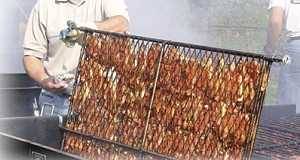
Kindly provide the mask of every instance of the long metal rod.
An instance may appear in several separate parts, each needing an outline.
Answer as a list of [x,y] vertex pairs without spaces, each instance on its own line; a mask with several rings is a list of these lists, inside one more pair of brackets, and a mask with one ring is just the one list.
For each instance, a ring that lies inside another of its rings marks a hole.
[[127,145],[112,141],[93,136],[94,135],[89,135],[81,133],[68,129],[64,127],[60,127],[60,129],[68,133],[74,134],[78,136],[81,136],[98,141],[98,142],[102,142],[110,144],[116,145],[120,147],[124,147],[123,148],[138,152],[144,154],[153,155],[151,156],[159,157],[163,159],[172,160],[174,160],[175,159],[164,155],[152,152],[151,152],[137,148],[133,147]]
[[147,117],[146,124],[145,128],[142,142],[142,146],[140,147],[144,148],[146,138],[148,129],[151,116],[151,112],[152,110],[153,104],[155,97],[156,89],[159,76],[161,65],[161,63],[164,53],[166,44],[164,42],[162,45],[162,48],[159,59],[156,73],[154,84],[152,95],[151,99],[148,113]]
[[261,125],[261,127],[269,128],[275,130],[281,131],[287,133],[298,135],[300,136],[300,133],[298,132],[292,131],[292,130],[281,127],[275,126],[277,127],[271,126],[269,126]]
[[12,90],[27,90],[36,89],[40,89],[42,88],[38,86],[35,86],[31,87],[14,87],[0,88],[0,90],[9,90],[7,91]]
[[166,40],[161,39],[144,37],[135,35],[131,35],[119,33],[105,31],[95,30],[89,28],[83,27],[77,27],[72,29],[77,29],[84,32],[94,33],[107,34],[120,37],[137,39],[142,40],[149,41],[171,45],[176,45],[184,47],[186,47],[194,49],[208,50],[214,52],[218,52],[222,53],[224,52],[232,54],[230,55],[235,55],[247,57],[257,58],[265,60],[270,62],[283,63],[287,63],[285,59],[286,57],[273,56],[269,56],[253,53],[246,52],[234,50],[211,47],[193,44],[189,43],[179,42],[174,41]]
[[[286,140],[293,139],[290,137],[294,137],[298,136],[298,135],[291,133],[287,132],[284,130],[279,130],[275,128],[266,127],[262,126],[260,126],[260,130],[259,128],[258,134],[262,136],[262,137],[265,136],[268,138],[272,138],[273,137],[268,137],[274,135],[279,138],[288,139]],[[268,136],[266,136],[267,134]],[[289,136],[286,136],[287,135]]]
[[260,147],[258,147],[254,150],[258,151],[267,150],[269,149],[280,148],[292,146],[296,146],[300,145],[300,143],[298,142],[287,142],[289,143],[281,144],[277,144]]

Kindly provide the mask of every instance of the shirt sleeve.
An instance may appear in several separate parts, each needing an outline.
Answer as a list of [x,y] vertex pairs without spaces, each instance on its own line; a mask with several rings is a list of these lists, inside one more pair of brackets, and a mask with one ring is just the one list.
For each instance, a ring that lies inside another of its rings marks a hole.
[[130,18],[129,20],[128,8],[127,5],[126,5],[124,0],[104,0],[103,3],[104,13],[106,18],[114,16],[118,16],[119,15],[125,17],[129,22]]
[[28,20],[27,26],[24,38],[24,42],[23,46],[24,50],[24,55],[29,55],[34,56],[41,59],[45,57],[47,53],[48,43],[46,35],[46,28],[44,24],[42,23],[41,12],[40,14],[41,11],[38,3],[37,3],[31,12],[30,16]]
[[279,7],[285,10],[286,8],[286,1],[288,0],[270,0],[268,9],[272,9],[274,7]]

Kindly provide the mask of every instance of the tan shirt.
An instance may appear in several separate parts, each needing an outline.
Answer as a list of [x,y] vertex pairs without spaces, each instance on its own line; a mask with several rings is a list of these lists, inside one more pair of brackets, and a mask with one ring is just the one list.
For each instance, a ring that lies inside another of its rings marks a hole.
[[285,28],[288,37],[299,37],[300,35],[300,1],[298,0],[270,0],[269,9],[273,8],[274,7],[279,7],[283,9],[285,13],[284,22],[285,20]]
[[127,6],[123,0],[39,0],[33,9],[29,18],[25,35],[23,47],[24,47],[24,55],[31,55],[43,59],[45,68],[49,75],[54,76],[68,73],[75,73],[80,54],[81,46],[76,45],[72,48],[68,48],[58,37],[59,32],[67,27],[66,24],[69,19],[77,23],[83,24],[98,21],[102,21],[113,16],[121,15],[129,20]]

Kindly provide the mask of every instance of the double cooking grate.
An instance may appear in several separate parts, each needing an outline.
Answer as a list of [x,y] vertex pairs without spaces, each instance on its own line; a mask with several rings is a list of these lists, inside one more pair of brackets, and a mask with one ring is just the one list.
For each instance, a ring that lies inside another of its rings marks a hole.
[[71,99],[71,105],[67,121],[64,128],[64,140],[62,146],[64,151],[79,155],[88,159],[203,159],[250,159],[253,148],[259,119],[268,82],[271,64],[275,62],[280,62],[280,58],[268,58],[264,56],[234,51],[140,37],[83,29],[84,33],[82,44],[82,52],[79,63],[74,90]]

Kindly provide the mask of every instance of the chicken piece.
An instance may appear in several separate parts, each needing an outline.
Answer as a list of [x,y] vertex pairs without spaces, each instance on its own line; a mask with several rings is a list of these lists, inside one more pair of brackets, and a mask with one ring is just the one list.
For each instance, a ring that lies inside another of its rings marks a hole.
[[262,77],[261,91],[263,91],[264,92],[267,88],[269,81],[269,73],[264,73]]

